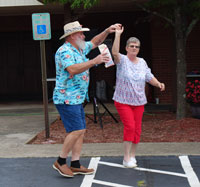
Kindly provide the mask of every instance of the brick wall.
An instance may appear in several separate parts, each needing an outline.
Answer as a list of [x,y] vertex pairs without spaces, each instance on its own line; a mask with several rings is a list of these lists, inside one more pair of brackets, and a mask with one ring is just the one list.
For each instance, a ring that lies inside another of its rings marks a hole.
[[174,55],[173,54],[174,45],[173,36],[173,32],[171,28],[165,28],[160,21],[154,20],[151,25],[152,55],[152,71],[154,75],[160,82],[164,82],[166,86],[166,91],[164,92],[160,92],[159,89],[154,87],[154,98],[159,98],[161,104],[162,103],[171,103],[172,101],[172,90],[174,86],[173,83],[175,80],[173,76],[173,64],[175,63],[173,59]]
[[[159,20],[154,20],[151,25],[151,29],[152,51],[152,71],[159,81],[164,82],[166,86],[166,92],[160,92],[158,88],[153,88],[154,98],[158,97],[160,99],[160,103],[175,103],[176,97],[176,72],[175,41],[174,37],[173,30],[170,26],[166,27],[164,23]],[[195,27],[188,38],[186,50],[187,72],[195,70],[200,70],[200,58],[199,47],[200,39],[199,35],[200,31],[200,24],[195,26]]]
[[196,70],[200,71],[200,47],[199,49],[200,41],[200,35],[199,37],[200,31],[200,21],[194,28],[190,34],[187,41],[186,52],[187,68],[187,73],[192,71]]

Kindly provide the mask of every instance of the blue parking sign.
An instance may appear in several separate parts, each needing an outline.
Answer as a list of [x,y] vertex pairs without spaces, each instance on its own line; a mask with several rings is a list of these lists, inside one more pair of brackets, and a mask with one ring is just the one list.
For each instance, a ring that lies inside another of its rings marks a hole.
[[32,19],[33,35],[33,39],[36,40],[47,40],[51,39],[51,35],[50,18],[50,14],[48,13],[36,13],[32,14]]

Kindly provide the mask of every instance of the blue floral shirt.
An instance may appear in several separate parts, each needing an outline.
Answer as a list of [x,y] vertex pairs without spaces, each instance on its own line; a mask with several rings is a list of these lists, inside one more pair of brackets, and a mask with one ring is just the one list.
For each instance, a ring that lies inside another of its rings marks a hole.
[[79,74],[73,75],[75,76],[70,75],[66,68],[74,64],[82,63],[88,61],[89,59],[85,56],[91,51],[92,47],[92,43],[90,42],[86,42],[86,46],[85,49],[80,52],[69,43],[64,43],[57,51],[55,55],[56,75],[56,83],[53,94],[53,100],[54,104],[64,104],[64,103],[72,105],[77,104],[82,104],[87,97],[88,100],[88,96],[89,74],[89,70],[87,70]]

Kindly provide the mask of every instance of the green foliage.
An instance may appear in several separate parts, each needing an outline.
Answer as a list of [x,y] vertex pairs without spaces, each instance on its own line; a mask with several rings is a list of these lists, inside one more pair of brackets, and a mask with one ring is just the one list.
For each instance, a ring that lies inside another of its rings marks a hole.
[[75,8],[84,7],[85,9],[90,8],[96,4],[98,4],[96,3],[100,0],[44,0],[45,5],[46,4],[51,3],[60,3],[62,4],[69,3],[71,4],[71,8]]
[[90,8],[95,5],[98,1],[99,0],[75,0],[74,2],[73,0],[72,7],[73,8],[80,7],[82,4],[85,9],[87,8]]

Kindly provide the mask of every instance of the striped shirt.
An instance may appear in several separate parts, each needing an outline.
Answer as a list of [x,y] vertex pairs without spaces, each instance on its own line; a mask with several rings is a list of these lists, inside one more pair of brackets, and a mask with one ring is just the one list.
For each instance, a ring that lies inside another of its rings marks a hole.
[[145,93],[145,86],[146,82],[149,82],[154,76],[151,72],[151,70],[147,65],[146,61],[142,58],[138,58],[138,63],[135,64],[129,60],[129,59],[126,55],[120,54],[120,61],[117,65],[116,80],[116,86],[114,94],[113,99],[114,100],[120,103],[125,104],[136,106],[138,106],[143,105],[147,103],[147,101]]

